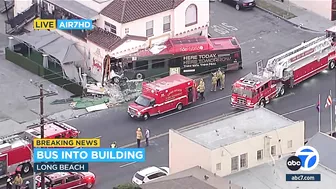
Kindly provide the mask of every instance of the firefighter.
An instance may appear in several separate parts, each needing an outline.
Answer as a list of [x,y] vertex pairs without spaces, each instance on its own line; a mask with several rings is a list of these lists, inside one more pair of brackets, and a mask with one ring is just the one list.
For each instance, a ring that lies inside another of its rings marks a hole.
[[218,79],[220,82],[220,90],[223,90],[225,86],[225,73],[223,72],[219,69],[217,72]]
[[201,78],[201,79],[198,86],[197,87],[197,91],[199,92],[201,100],[204,100],[205,99],[204,95],[205,89],[205,84],[203,78]]
[[220,68],[219,68],[216,73],[217,79],[217,87],[221,88],[219,89],[222,90],[223,89],[222,82],[223,73],[222,72]]
[[139,149],[140,147],[140,143],[143,137],[141,128],[138,128],[136,132],[137,146]]
[[17,174],[14,179],[13,183],[15,187],[15,189],[20,189],[21,185],[23,184],[23,180],[20,174]]
[[218,74],[214,73],[212,75],[212,86],[211,91],[216,91],[217,85],[217,75]]
[[117,145],[115,140],[111,145],[111,148],[117,148]]

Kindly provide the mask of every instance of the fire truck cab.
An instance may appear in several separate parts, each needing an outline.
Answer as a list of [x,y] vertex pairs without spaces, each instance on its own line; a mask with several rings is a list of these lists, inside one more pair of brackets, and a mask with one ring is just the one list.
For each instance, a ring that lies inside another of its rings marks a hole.
[[186,106],[196,101],[197,95],[196,85],[195,81],[187,77],[183,76],[179,74],[173,74],[173,75],[160,79],[150,83],[143,83],[142,90],[142,95],[137,98],[133,103],[129,104],[128,110],[128,114],[133,118],[141,118],[146,121],[150,116],[152,116],[165,113],[172,110],[182,110],[184,106]]
[[[32,161],[33,151],[32,144],[34,138],[41,138],[40,125],[35,125],[28,128],[27,130],[9,135],[3,136],[0,137],[0,178],[17,173],[21,173],[23,175],[29,173],[32,169]],[[44,138],[77,138],[80,132],[75,128],[65,123],[54,122],[54,123],[45,124],[44,129]]]
[[276,83],[270,78],[262,76],[256,75],[250,73],[233,84],[232,88],[231,105],[234,107],[243,109],[248,108],[263,107],[270,102],[270,100],[276,96],[282,96],[285,92],[284,85],[280,83]]

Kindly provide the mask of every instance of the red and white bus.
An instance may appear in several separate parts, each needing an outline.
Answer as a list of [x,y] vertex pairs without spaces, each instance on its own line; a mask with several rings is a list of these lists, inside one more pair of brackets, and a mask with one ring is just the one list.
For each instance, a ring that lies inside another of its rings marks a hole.
[[242,69],[242,63],[241,48],[236,38],[234,37],[210,38],[202,36],[196,36],[198,37],[174,38],[169,39],[161,45],[154,46],[149,49],[141,50],[138,52],[122,58],[121,60],[126,68],[124,68],[124,76],[130,79],[158,78],[167,76],[171,74],[176,73],[186,76],[197,75],[214,71],[221,67],[225,71]]

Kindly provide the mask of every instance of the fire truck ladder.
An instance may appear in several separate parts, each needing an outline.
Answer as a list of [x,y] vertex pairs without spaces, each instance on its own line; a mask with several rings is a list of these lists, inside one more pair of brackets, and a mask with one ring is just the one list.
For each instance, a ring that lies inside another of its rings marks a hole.
[[19,135],[22,133],[15,133],[17,134],[13,134],[5,136],[0,137],[0,143],[8,142],[10,143],[18,139],[21,140],[23,140],[21,136]]
[[325,40],[329,40],[329,39],[322,36],[323,37],[318,37],[311,40],[307,42],[305,42],[300,45],[299,46],[292,49],[286,52],[268,60],[267,64],[267,68],[273,70],[274,70],[274,67],[280,63],[281,65],[283,62],[283,60],[293,55],[298,53],[299,52],[303,51],[310,47],[311,47],[316,44],[320,42]]

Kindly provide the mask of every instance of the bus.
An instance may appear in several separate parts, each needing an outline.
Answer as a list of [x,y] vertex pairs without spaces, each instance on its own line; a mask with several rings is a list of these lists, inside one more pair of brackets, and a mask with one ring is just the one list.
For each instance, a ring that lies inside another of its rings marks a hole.
[[198,36],[196,37],[174,38],[169,39],[161,45],[157,45],[150,48],[141,50],[135,53],[121,58],[123,66],[123,75],[130,79],[160,78],[177,73],[186,76],[199,75],[216,71],[219,67],[224,71],[243,69],[242,62],[241,48],[236,38],[234,37],[210,38],[202,36]]

